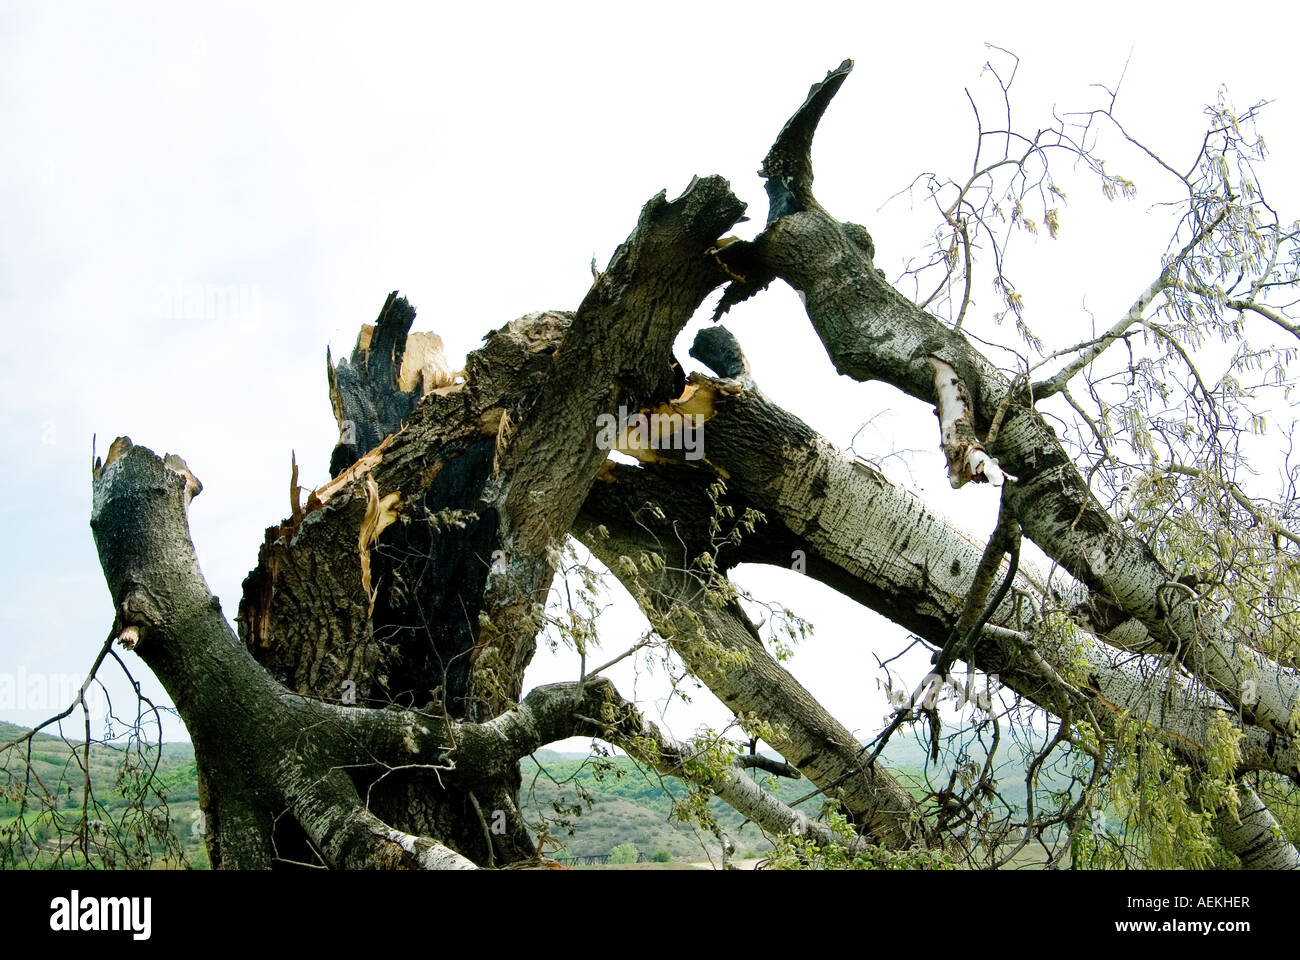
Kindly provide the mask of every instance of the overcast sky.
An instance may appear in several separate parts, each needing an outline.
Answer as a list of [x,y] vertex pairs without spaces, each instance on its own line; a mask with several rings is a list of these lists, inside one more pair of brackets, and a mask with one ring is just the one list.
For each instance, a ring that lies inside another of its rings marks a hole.
[[[455,366],[486,332],[532,310],[576,307],[589,285],[591,258],[603,265],[656,191],[677,195],[696,173],[727,176],[759,228],[767,207],[756,169],[777,131],[811,84],[848,56],[858,65],[823,122],[815,153],[818,199],[837,216],[865,224],[875,237],[878,264],[894,277],[935,225],[930,211],[887,199],[923,170],[959,177],[969,169],[974,127],[964,89],[987,96],[987,41],[1017,52],[1022,61],[1015,89],[1022,127],[1046,126],[1053,103],[1072,110],[1099,104],[1091,83],[1114,84],[1132,53],[1118,108],[1132,131],[1184,166],[1199,147],[1204,107],[1226,83],[1237,106],[1274,99],[1260,124],[1274,154],[1264,182],[1285,219],[1300,211],[1290,174],[1300,158],[1294,15],[1281,5],[1167,7],[1149,18],[1136,5],[750,4],[464,4],[451,13],[432,5],[0,2],[0,311],[10,348],[0,355],[0,414],[9,448],[0,477],[0,676],[48,677],[83,673],[110,627],[113,612],[89,531],[91,435],[102,453],[116,435],[184,457],[205,486],[190,515],[193,535],[208,582],[231,617],[265,528],[286,515],[291,450],[308,485],[323,482],[336,432],[325,390],[324,347],[343,355],[394,288],[418,308],[416,328],[440,333]],[[883,387],[836,376],[791,291],[779,285],[729,316],[764,390],[842,446],[872,417],[856,448],[869,458],[916,448],[907,469],[895,459],[889,469],[975,532],[987,533],[997,495],[988,489],[948,490],[931,410]],[[1170,186],[1129,152],[1110,166],[1138,182],[1138,200],[1108,205],[1093,183],[1070,193],[1059,241],[1018,242],[1019,284],[1037,330],[1063,345],[1118,317],[1157,272],[1169,225],[1150,207]],[[795,608],[817,627],[790,667],[862,739],[875,735],[886,713],[875,664],[905,644],[903,632],[790,571],[742,571],[739,580],[761,597]],[[601,654],[612,656],[636,639],[644,623],[627,609],[611,613]],[[708,696],[667,718],[677,736],[727,718]],[[663,683],[626,665],[611,676],[656,715]],[[539,654],[525,685],[577,677],[576,657]],[[2,704],[0,719],[32,724],[52,711]],[[977,285],[974,324],[998,307],[993,289]],[[151,696],[166,697],[131,653]],[[681,337],[679,357],[704,321],[703,315]]]

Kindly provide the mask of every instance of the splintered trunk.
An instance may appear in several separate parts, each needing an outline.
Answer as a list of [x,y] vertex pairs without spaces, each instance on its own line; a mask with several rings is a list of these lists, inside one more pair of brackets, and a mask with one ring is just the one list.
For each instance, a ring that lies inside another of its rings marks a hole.
[[[93,527],[117,612],[114,632],[158,672],[194,737],[213,863],[221,867],[323,862],[327,866],[498,866],[539,857],[520,812],[518,759],[537,748],[541,729],[618,737],[621,729],[641,731],[641,720],[627,703],[602,726],[589,719],[615,714],[583,698],[618,699],[605,683],[580,684],[574,694],[523,696],[522,685],[562,545],[608,452],[597,441],[597,424],[621,408],[665,402],[677,394],[671,342],[725,272],[709,251],[744,209],[722,179],[696,179],[677,200],[654,197],[575,313],[534,313],[493,332],[456,375],[448,369],[436,335],[410,332],[416,311],[394,292],[373,325],[364,325],[351,356],[335,365],[327,353],[329,396],[340,429],[328,483],[308,491],[292,469],[289,518],[268,530],[239,605],[236,641],[203,581],[188,534],[187,510],[200,485],[177,456],[161,459],[121,437],[95,470]],[[648,761],[680,770],[681,747],[666,742]],[[168,548],[141,552],[132,545],[153,540]],[[714,789],[736,791],[731,778],[722,778]],[[185,603],[176,607],[176,585],[184,585]],[[567,709],[540,716],[558,701]]]
[[[484,721],[521,696],[524,669],[534,648],[523,636],[507,649],[488,641],[488,580],[494,564],[501,568],[508,548],[494,499],[499,440],[523,391],[489,395],[456,384],[441,355],[441,342],[433,335],[409,332],[416,311],[392,293],[374,325],[363,326],[351,357],[329,367],[329,388],[341,437],[331,459],[332,482],[306,493],[293,484],[290,519],[268,530],[255,567],[246,580],[238,618],[240,640],[274,677],[299,695],[350,706],[415,708],[457,720]],[[389,770],[378,766],[352,775],[378,817],[406,832],[437,837],[479,864],[514,862],[535,854],[518,813],[518,776],[514,769],[472,789],[437,770]],[[497,340],[511,340],[520,383],[528,383],[528,359],[557,346],[560,316],[543,314],[509,328]],[[490,359],[481,355],[471,360],[481,385]],[[428,405],[419,417],[411,418],[425,397]],[[516,330],[525,329],[532,342],[517,338]]]
[[[350,358],[328,366],[329,393],[341,435],[330,462],[333,479],[301,502],[295,467],[289,520],[268,530],[256,567],[247,579],[238,619],[240,637],[257,660],[288,689],[307,697],[346,705],[411,707],[454,721],[482,722],[496,717],[522,699],[522,683],[555,569],[555,557],[605,456],[595,437],[598,418],[619,406],[668,400],[672,394],[671,340],[725,274],[705,252],[744,209],[718,177],[695,181],[679,201],[655,197],[576,314],[540,313],[518,320],[492,335],[459,376],[450,373],[436,335],[409,332],[416,311],[392,293],[374,325],[364,325]],[[517,764],[471,788],[444,770],[370,768],[350,774],[376,816],[409,834],[437,837],[478,864],[510,863],[537,855],[519,811]]]

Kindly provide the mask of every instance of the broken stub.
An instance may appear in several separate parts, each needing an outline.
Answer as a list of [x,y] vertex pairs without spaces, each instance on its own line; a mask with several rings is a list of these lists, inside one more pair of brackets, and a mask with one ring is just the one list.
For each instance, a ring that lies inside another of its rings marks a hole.
[[935,392],[938,402],[935,412],[941,424],[941,444],[947,460],[950,485],[954,488],[959,488],[968,482],[988,482],[996,486],[1018,479],[1001,469],[996,459],[989,455],[980,442],[974,430],[970,398],[964,383],[949,363],[931,355],[927,360],[934,373]]

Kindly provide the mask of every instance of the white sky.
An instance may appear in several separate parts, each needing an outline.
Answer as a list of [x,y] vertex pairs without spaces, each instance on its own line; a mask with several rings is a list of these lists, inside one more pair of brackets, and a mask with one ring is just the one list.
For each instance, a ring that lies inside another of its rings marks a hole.
[[[875,237],[878,264],[893,276],[934,225],[927,211],[884,201],[924,169],[959,177],[969,168],[973,126],[963,87],[977,91],[988,40],[1022,57],[1016,89],[1022,127],[1047,125],[1050,105],[1095,106],[1089,82],[1113,84],[1133,51],[1118,108],[1134,132],[1182,166],[1199,146],[1203,107],[1225,82],[1237,106],[1274,98],[1260,125],[1274,154],[1264,182],[1285,220],[1300,209],[1286,176],[1300,156],[1300,120],[1293,64],[1296,17],[1281,5],[1253,4],[1243,20],[1232,7],[1184,5],[1147,15],[1134,6],[904,5],[478,4],[451,13],[426,5],[0,3],[0,313],[12,347],[0,356],[0,425],[11,446],[0,476],[0,677],[78,674],[87,669],[113,618],[88,526],[92,433],[102,454],[115,435],[185,457],[206,488],[191,510],[191,527],[207,580],[231,617],[265,527],[285,516],[291,449],[307,483],[325,481],[335,430],[325,390],[324,346],[342,355],[394,288],[419,309],[415,328],[439,332],[455,365],[489,330],[533,309],[576,307],[589,285],[592,255],[603,265],[654,192],[680,193],[694,174],[722,173],[750,206],[752,236],[767,211],[756,167],[810,83],[848,56],[858,65],[825,118],[815,152],[818,199],[839,217],[864,223]],[[779,285],[729,317],[766,392],[844,447],[866,419],[888,410],[857,443],[864,455],[917,447],[910,481],[971,529],[987,529],[996,495],[987,489],[948,491],[930,409],[882,387],[837,378],[791,291]],[[1168,185],[1128,153],[1110,165],[1138,182],[1138,200],[1107,205],[1094,185],[1070,193],[1060,241],[1016,242],[1030,323],[1063,346],[1088,328],[1085,307],[1108,326],[1155,274],[1169,229],[1148,206]],[[743,571],[742,584],[811,618],[817,629],[790,667],[861,738],[875,734],[886,712],[874,662],[901,649],[903,632],[790,571]],[[613,613],[599,662],[633,642],[642,628],[635,610]],[[693,709],[668,714],[675,735],[726,716],[704,695]],[[526,685],[577,676],[576,658],[539,655]],[[658,680],[618,669],[613,679],[654,713]],[[186,309],[193,291],[229,295],[217,311]],[[0,708],[0,719],[32,724],[52,711]],[[989,315],[997,298],[976,281],[977,308]],[[166,699],[137,659],[148,694]],[[699,319],[678,344],[685,356]]]

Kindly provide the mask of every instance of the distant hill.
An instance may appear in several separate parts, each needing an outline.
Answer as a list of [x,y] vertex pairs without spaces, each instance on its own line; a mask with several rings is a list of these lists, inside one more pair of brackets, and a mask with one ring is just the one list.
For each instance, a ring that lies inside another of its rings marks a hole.
[[[608,854],[617,845],[630,843],[647,856],[665,851],[675,860],[701,861],[717,854],[717,840],[709,833],[673,818],[674,800],[686,797],[688,786],[675,778],[661,778],[624,756],[598,758],[583,754],[541,750],[522,761],[521,805],[528,821],[547,834],[550,855],[572,857]],[[20,811],[19,799],[25,776],[23,756],[17,749],[0,756],[0,866],[49,865],[57,859],[59,833],[67,834],[80,820],[83,777],[80,743],[38,733],[32,743],[32,781],[48,790],[49,809]],[[183,861],[159,859],[159,866],[209,867],[198,824],[197,777],[192,744],[177,741],[129,758],[122,746],[91,745],[90,774],[98,807],[91,819],[118,821],[127,810],[127,798],[147,763],[157,763],[158,794],[151,799],[160,814],[164,797],[170,820],[169,836],[183,854]],[[967,744],[961,752],[950,745],[938,764],[931,762],[924,746],[902,731],[890,742],[883,757],[885,765],[917,796],[946,785],[954,765],[966,760],[982,765],[986,752],[978,743]],[[1034,750],[1042,738],[1015,747],[1004,743],[999,748],[1000,765],[995,773],[1004,798],[1014,809],[1023,810],[1025,797],[1023,749]],[[714,798],[708,808],[744,857],[762,856],[771,847],[759,831],[732,808]],[[758,775],[789,803],[813,791],[812,783]],[[1064,789],[1069,783],[1068,761],[1042,771],[1040,790]],[[21,812],[28,840],[5,861],[6,838],[10,843]],[[0,745],[26,734],[24,728],[0,722]],[[820,810],[816,798],[800,807],[813,816]],[[153,842],[160,854],[165,845]]]
[[[521,805],[533,823],[546,823],[550,836],[561,845],[551,855],[577,857],[606,854],[618,843],[632,843],[647,856],[666,849],[676,859],[701,860],[707,854],[717,856],[717,841],[698,827],[680,823],[672,818],[673,798],[685,797],[688,785],[674,778],[662,778],[641,769],[628,757],[609,757],[598,762],[587,755],[542,750],[522,762],[523,782]],[[967,760],[982,766],[988,751],[977,742],[967,743],[960,752],[950,742],[936,764],[930,759],[927,747],[901,731],[888,743],[881,762],[917,797],[947,785],[954,766]],[[1024,780],[1028,760],[1044,741],[1038,736],[1016,744],[1000,743],[993,773],[1004,801],[1018,813],[1025,809],[1026,788]],[[757,828],[716,797],[708,803],[710,811],[744,857],[763,856],[771,847]],[[1058,759],[1040,771],[1038,805],[1042,805],[1047,791],[1069,788],[1069,759]],[[775,795],[788,804],[813,792],[815,786],[805,779],[793,780],[757,775],[775,787]],[[813,817],[819,812],[822,804],[815,798],[799,807]]]
[[[88,820],[105,825],[89,834],[89,845],[97,864],[110,867],[125,866],[128,858],[153,858],[156,866],[207,868],[208,861],[198,824],[197,777],[192,744],[182,742],[139,746],[129,752],[124,740],[116,745],[91,743],[89,769],[93,800],[88,809]],[[44,867],[68,864],[67,842],[81,820],[85,774],[83,770],[84,742],[41,733],[32,737],[30,771],[26,762],[26,749],[18,746],[0,755],[0,867]],[[25,735],[28,729],[0,722],[0,746]],[[129,799],[143,797],[147,815],[128,816]],[[116,840],[107,825],[122,822],[124,816],[129,820]],[[143,785],[153,773],[154,787],[147,791]],[[164,815],[170,828],[160,834]],[[178,855],[166,856],[169,845]]]

